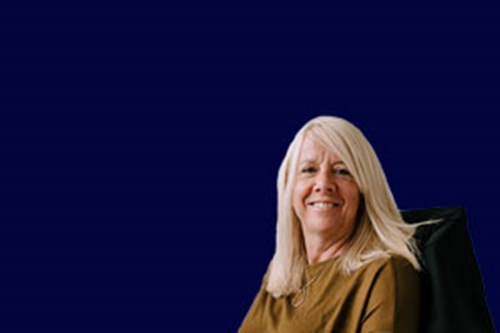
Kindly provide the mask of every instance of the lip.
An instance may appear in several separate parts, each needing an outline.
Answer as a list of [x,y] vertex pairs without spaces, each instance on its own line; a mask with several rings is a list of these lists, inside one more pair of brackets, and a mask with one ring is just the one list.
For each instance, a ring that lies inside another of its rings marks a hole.
[[340,205],[330,206],[325,206],[321,207],[319,206],[315,206],[311,204],[311,205],[308,206],[308,209],[312,212],[319,212],[317,213],[323,212],[328,213],[336,211],[338,211],[341,207]]
[[337,206],[335,207],[341,206],[343,203],[340,201],[334,200],[316,199],[318,200],[309,200],[306,204],[309,206],[314,206],[312,205],[316,203],[320,203],[333,204]]

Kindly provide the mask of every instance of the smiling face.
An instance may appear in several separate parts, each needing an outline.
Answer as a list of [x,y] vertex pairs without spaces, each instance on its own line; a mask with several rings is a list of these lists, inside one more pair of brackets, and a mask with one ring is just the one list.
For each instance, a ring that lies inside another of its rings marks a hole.
[[337,154],[331,152],[309,135],[306,135],[299,153],[298,168],[293,189],[292,200],[293,208],[302,225],[302,229],[306,237],[310,235],[320,235],[335,241],[349,236],[354,228],[360,199],[360,193],[357,185],[346,167]]

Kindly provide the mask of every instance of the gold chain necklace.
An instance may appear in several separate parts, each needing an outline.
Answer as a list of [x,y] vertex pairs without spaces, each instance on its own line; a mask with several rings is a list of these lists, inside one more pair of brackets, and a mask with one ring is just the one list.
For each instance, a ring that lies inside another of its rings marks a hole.
[[[307,288],[319,278],[326,270],[326,269],[329,265],[326,264],[321,271],[314,276],[308,281],[307,281],[305,285],[301,287],[291,300],[292,307],[293,306],[297,308],[305,301],[307,294]],[[344,246],[347,243],[344,243],[336,250],[332,256],[331,260],[336,257],[339,252]]]
[[305,301],[307,294],[307,288],[321,276],[328,266],[329,265],[325,265],[322,270],[318,273],[298,290],[298,291],[294,296],[291,301],[292,306],[297,307],[298,307]]

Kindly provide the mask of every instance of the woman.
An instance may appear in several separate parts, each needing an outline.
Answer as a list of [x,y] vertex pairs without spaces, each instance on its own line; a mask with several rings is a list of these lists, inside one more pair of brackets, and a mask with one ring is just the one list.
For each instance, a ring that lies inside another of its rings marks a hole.
[[276,251],[263,280],[262,286],[239,330],[240,333],[361,332],[417,332],[420,286],[418,253],[412,237],[418,225],[407,225],[402,219],[374,150],[360,131],[352,124],[341,118],[323,116],[312,119],[301,128],[290,145],[278,174],[278,207]]

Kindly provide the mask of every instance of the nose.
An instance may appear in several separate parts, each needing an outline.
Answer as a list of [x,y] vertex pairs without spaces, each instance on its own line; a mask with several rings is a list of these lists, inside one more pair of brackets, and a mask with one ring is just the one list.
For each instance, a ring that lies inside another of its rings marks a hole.
[[316,193],[333,193],[337,191],[337,185],[334,179],[333,175],[332,175],[327,172],[319,172],[315,180],[313,191]]

